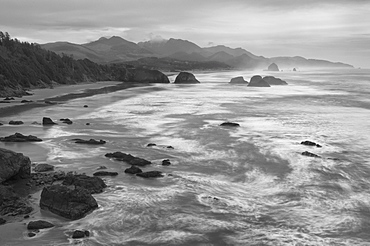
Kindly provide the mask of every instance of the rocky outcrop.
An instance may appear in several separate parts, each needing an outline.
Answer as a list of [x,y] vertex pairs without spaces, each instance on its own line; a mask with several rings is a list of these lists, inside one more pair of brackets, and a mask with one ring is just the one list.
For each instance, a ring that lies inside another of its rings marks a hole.
[[269,65],[267,70],[270,71],[279,71],[279,69],[277,65],[278,64],[273,63]]
[[30,213],[33,209],[24,198],[20,197],[20,195],[15,193],[13,189],[9,186],[6,186],[0,185],[0,215],[5,215],[14,216],[26,214]]
[[65,185],[70,186],[68,185],[73,185],[76,187],[80,187],[85,189],[91,193],[101,193],[106,186],[106,185],[102,179],[98,177],[92,177],[82,174],[80,175],[67,175],[62,184]]
[[22,121],[17,121],[11,120],[10,122],[9,120],[9,125],[21,125],[25,123]]
[[239,127],[240,125],[240,124],[232,122],[225,122],[219,125],[222,126],[235,127]]
[[13,151],[0,148],[0,183],[12,178],[26,178],[30,177],[31,171],[31,162],[29,158],[20,153],[13,152]]
[[293,68],[294,73],[296,71],[298,70],[295,68]]
[[270,86],[265,80],[264,81],[260,75],[256,75],[252,77],[249,84],[248,85],[248,86],[253,87],[270,87]]
[[102,140],[98,140],[100,141],[93,139],[88,140],[78,139],[74,139],[75,143],[82,144],[98,145],[101,145],[106,143],[106,141]]
[[35,165],[34,171],[37,172],[45,172],[52,171],[54,170],[54,166],[53,166],[49,164],[44,163],[40,164],[39,163],[36,167]]
[[263,80],[267,82],[270,85],[286,85],[289,84],[285,81],[279,78],[277,78],[273,76],[266,76],[262,78],[264,79]]
[[100,171],[96,172],[92,175],[95,176],[116,176],[119,174],[116,172],[103,171]]
[[305,156],[318,158],[322,158],[320,156],[310,152],[306,151],[301,153],[301,154]]
[[90,232],[86,230],[85,231],[79,230],[75,230],[72,235],[73,240],[74,239],[78,239],[81,238],[88,237],[90,236]]
[[40,220],[36,221],[32,221],[28,223],[27,228],[29,230],[34,230],[50,228],[54,227],[55,226],[51,223],[46,221]]
[[66,218],[74,220],[82,218],[89,213],[99,207],[96,201],[89,191],[83,188],[77,186],[74,189],[66,186],[58,185],[52,185],[44,188],[41,194],[40,203],[41,209],[46,209],[53,213]]
[[6,137],[0,138],[0,141],[5,142],[38,142],[43,140],[37,137],[32,135],[26,136],[20,133],[16,133],[12,135]]
[[59,120],[63,122],[62,123],[68,124],[69,125],[74,123],[68,118],[63,118]]
[[161,72],[157,70],[152,70],[140,68],[130,71],[132,72],[132,82],[149,83],[170,83],[170,82],[167,76]]
[[192,73],[186,72],[180,72],[177,76],[174,83],[179,84],[195,84],[200,83],[195,77]]
[[54,125],[58,123],[53,122],[51,118],[45,117],[43,117],[42,121],[42,125]]
[[302,145],[311,146],[322,147],[322,146],[314,142],[306,140],[307,141],[302,141],[301,143]]
[[149,171],[147,172],[138,173],[135,175],[140,177],[147,178],[154,178],[163,177],[165,176],[161,173],[163,172],[157,171]]
[[109,158],[113,158],[119,161],[122,161],[127,163],[131,165],[141,166],[145,166],[151,164],[151,162],[141,158],[132,156],[131,154],[127,154],[120,152],[116,152],[112,153],[107,153],[105,156]]
[[244,80],[245,79],[241,76],[237,77],[235,77],[231,79],[229,83],[234,84],[248,84],[248,82]]
[[166,159],[162,161],[162,166],[167,166],[171,165],[171,163],[169,159]]
[[139,167],[132,165],[134,166],[132,166],[129,168],[125,169],[125,171],[123,172],[130,174],[135,174],[142,173],[142,171]]

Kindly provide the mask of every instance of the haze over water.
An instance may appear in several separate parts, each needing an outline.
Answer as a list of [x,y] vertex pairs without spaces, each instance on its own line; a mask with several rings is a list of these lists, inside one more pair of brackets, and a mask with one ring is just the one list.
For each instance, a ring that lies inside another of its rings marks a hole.
[[[16,132],[35,135],[43,139],[42,143],[0,143],[1,147],[24,153],[34,162],[46,162],[56,166],[56,170],[76,170],[90,175],[103,165],[120,174],[114,178],[104,178],[109,187],[102,193],[94,195],[100,207],[81,220],[67,221],[37,208],[31,219],[44,219],[57,224],[55,228],[39,234],[36,238],[28,239],[26,229],[14,232],[7,245],[71,245],[64,234],[76,229],[88,229],[93,236],[81,241],[82,245],[370,245],[370,124],[368,120],[370,115],[370,71],[353,69],[309,72],[280,72],[271,74],[287,81],[289,85],[257,88],[228,84],[230,78],[241,75],[248,81],[254,72],[234,72],[194,73],[202,84],[192,85],[158,84],[68,101],[64,104],[35,109],[2,120],[20,119],[26,123],[22,126],[3,125],[0,134],[6,136]],[[106,153],[119,151],[150,160],[154,163],[143,170],[159,170],[166,174],[164,178],[150,180],[128,175],[123,172],[129,165],[103,157]],[[35,120],[40,121],[44,115],[55,119],[70,118],[74,124],[48,127],[30,124]],[[103,139],[108,143],[99,147],[74,144],[72,138]],[[300,145],[305,139],[320,143],[322,148]],[[225,121],[237,122],[241,127],[231,128],[218,126]],[[301,155],[305,150],[323,157],[313,158]],[[161,165],[162,159],[170,159],[172,165],[165,167]],[[156,143],[157,147],[145,147],[149,143]],[[37,204],[39,192],[33,196]]]

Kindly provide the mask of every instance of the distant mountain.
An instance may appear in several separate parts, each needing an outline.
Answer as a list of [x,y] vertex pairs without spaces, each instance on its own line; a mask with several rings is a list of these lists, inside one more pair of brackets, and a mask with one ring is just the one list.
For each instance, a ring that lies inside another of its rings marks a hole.
[[[110,38],[101,38],[95,41],[81,45],[64,42],[51,43],[42,45],[42,47],[60,54],[72,55],[75,59],[82,59],[87,58],[98,63],[126,63],[130,61],[135,61],[144,58],[156,57],[157,58],[170,58],[166,61],[172,61],[211,62],[217,62],[207,64],[215,64],[218,68],[222,62],[222,66],[240,69],[266,69],[272,63],[276,63],[280,68],[287,69],[310,67],[352,67],[351,65],[340,63],[335,63],[323,60],[308,59],[301,57],[279,57],[267,58],[262,56],[258,56],[242,48],[232,48],[222,45],[202,48],[196,44],[187,40],[176,39],[149,41],[136,43],[128,41],[120,37],[114,36]],[[145,59],[138,63],[142,64]],[[151,58],[146,60],[152,62]]]
[[174,39],[172,38],[168,40],[164,40],[157,42],[153,41],[141,42],[138,43],[139,46],[146,49],[151,51],[161,57],[170,56],[175,53],[182,52],[189,54],[194,53],[200,53],[203,49],[197,45],[196,44],[186,40],[178,39]]

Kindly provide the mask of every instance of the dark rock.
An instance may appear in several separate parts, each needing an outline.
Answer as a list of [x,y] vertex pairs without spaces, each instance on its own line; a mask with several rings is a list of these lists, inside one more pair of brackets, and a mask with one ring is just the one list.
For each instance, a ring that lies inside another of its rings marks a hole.
[[247,80],[246,82],[242,76],[240,76],[238,77],[232,78],[230,81],[231,84],[245,84],[247,85],[248,84]]
[[30,185],[34,186],[47,185],[51,185],[56,181],[60,181],[65,179],[67,175],[65,172],[59,171],[58,172],[34,173],[31,174],[32,178],[29,182]]
[[73,124],[73,122],[68,118],[64,118],[66,119],[61,119],[59,120],[63,122],[61,123],[69,124]]
[[112,153],[107,153],[105,156],[109,158],[113,158],[117,160],[125,162],[132,165],[143,166],[151,164],[151,162],[141,158],[132,156],[133,155],[123,153],[121,152],[116,152]]
[[21,103],[27,103],[34,102],[32,100],[22,100]]
[[15,100],[14,97],[5,97],[7,98],[2,99],[7,101],[10,100]]
[[150,147],[155,146],[157,145],[153,143],[149,143],[148,145],[147,143],[147,147]]
[[73,240],[74,239],[77,239],[87,237],[89,237],[90,233],[91,232],[87,231],[75,230],[72,235]]
[[0,215],[16,216],[20,215],[29,214],[33,209],[34,208],[30,207],[27,200],[16,193],[14,191],[10,186],[6,186],[0,185]]
[[6,223],[6,220],[2,218],[0,218],[0,225],[2,225]]
[[267,70],[270,71],[279,71],[279,69],[277,65],[278,64],[273,63],[269,65]]
[[9,123],[9,125],[20,125],[25,123],[22,121],[15,121],[11,120]]
[[86,125],[90,125],[90,123],[86,123]]
[[5,142],[38,142],[43,140],[35,136],[31,136],[33,135],[26,136],[20,133],[16,133],[12,135],[6,137],[0,138],[0,141]]
[[11,103],[8,101],[0,101],[0,103]]
[[25,219],[27,219],[31,217],[29,215],[25,215],[24,218]]
[[279,78],[277,78],[273,76],[267,76],[263,77],[263,80],[267,82],[270,85],[287,85],[287,82]]
[[89,106],[87,105],[82,106],[85,108],[86,108]]
[[36,233],[32,232],[30,232],[26,235],[28,235],[28,237],[32,237],[36,236]]
[[307,151],[300,153],[305,156],[318,158],[322,158],[321,157],[317,155]]
[[133,82],[155,83],[170,83],[170,82],[167,76],[161,72],[157,70],[154,70],[139,68],[133,70],[132,79]]
[[51,185],[53,186],[44,187],[41,194],[40,205],[41,209],[47,209],[51,212],[66,218],[74,220],[82,218],[89,213],[99,207],[96,201],[89,191],[83,188],[77,186],[73,189],[60,185]]
[[102,140],[96,141],[98,140],[93,139],[87,140],[79,139],[75,141],[75,143],[82,144],[98,145],[101,145],[106,143],[106,141]]
[[51,223],[46,221],[40,220],[36,221],[32,221],[28,223],[27,228],[28,230],[43,229],[54,227],[55,226]]
[[38,164],[34,169],[35,172],[45,172],[52,171],[54,170],[54,166],[53,166],[49,164]]
[[307,141],[302,141],[301,144],[304,145],[311,146],[322,147],[322,146],[314,142],[306,140]]
[[0,126],[2,126],[3,125],[0,121]]
[[293,71],[297,71],[296,68],[293,68]]
[[48,100],[45,100],[44,103],[46,104],[53,105],[57,104],[57,102],[53,102]]
[[62,184],[65,185],[70,186],[68,185],[73,185],[76,187],[81,187],[87,190],[91,193],[99,193],[103,192],[103,189],[106,188],[106,185],[102,179],[98,177],[92,177],[82,174],[80,175],[67,175]]
[[221,124],[219,125],[221,126],[225,126],[234,127],[238,127],[241,126],[237,123],[231,122],[225,122]]
[[46,117],[43,117],[42,121],[42,125],[54,125],[58,123],[53,122],[50,118]]
[[21,153],[17,153],[10,150],[0,148],[0,183],[1,183],[11,178],[29,178],[31,173],[31,162],[29,158],[25,156]]
[[140,177],[147,178],[154,178],[163,177],[165,176],[161,173],[163,172],[157,171],[149,171],[147,172],[138,173],[135,175]]
[[172,146],[168,146],[165,148],[170,149],[174,149],[174,147]]
[[193,84],[200,83],[195,77],[192,73],[186,72],[180,72],[177,76],[174,83],[179,84]]
[[256,75],[252,77],[249,84],[248,85],[248,86],[255,87],[270,87],[270,86],[265,80],[264,81],[260,75]]
[[169,159],[166,159],[162,161],[162,165],[164,166],[168,166],[172,164],[171,163]]
[[132,166],[129,168],[125,169],[125,171],[123,172],[130,174],[135,174],[142,173],[142,171],[139,167],[132,165],[134,166]]
[[116,172],[103,171],[100,171],[96,172],[92,175],[95,176],[116,176],[119,174]]

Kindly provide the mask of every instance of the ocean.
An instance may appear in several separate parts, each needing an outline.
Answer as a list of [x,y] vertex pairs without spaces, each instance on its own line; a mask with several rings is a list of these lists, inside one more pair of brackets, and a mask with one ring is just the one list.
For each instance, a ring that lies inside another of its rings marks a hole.
[[[0,126],[0,136],[6,136],[17,132],[39,136],[45,141],[37,143],[0,143],[0,147],[24,153],[35,163],[48,163],[63,171],[75,171],[92,175],[99,166],[107,166],[108,170],[119,172],[118,177],[103,177],[108,186],[103,193],[94,195],[100,207],[81,220],[69,221],[35,207],[30,219],[21,222],[0,226],[0,230],[13,228],[12,233],[3,239],[3,245],[202,245],[370,245],[370,70],[350,69],[346,70],[326,70],[270,72],[234,71],[194,73],[201,85],[156,84],[71,100],[61,104],[31,110],[9,117],[0,117],[0,121],[21,120],[26,124],[19,126]],[[152,161],[151,165],[142,169],[163,171],[165,177],[156,179],[145,179],[123,173],[128,164],[106,158],[104,154],[119,151]],[[287,81],[288,85],[260,88],[228,84],[232,77],[243,76],[247,80],[255,74],[272,75]],[[56,227],[38,233],[36,237],[28,238],[25,222],[41,219],[52,222]],[[45,116],[57,121],[61,118],[71,118],[73,125],[44,126],[31,124]],[[94,146],[74,144],[73,138],[107,140],[105,145]],[[69,239],[71,231],[76,229],[90,230],[91,236],[82,240]],[[301,145],[306,139],[320,144],[323,148]],[[227,121],[239,123],[240,127],[221,127],[220,124]],[[301,155],[306,150],[322,157],[316,158]],[[31,200],[37,205],[41,191],[32,195]],[[163,159],[170,159],[171,166],[161,166]],[[156,143],[155,147],[146,147],[150,143]],[[174,82],[175,74],[169,79]]]

